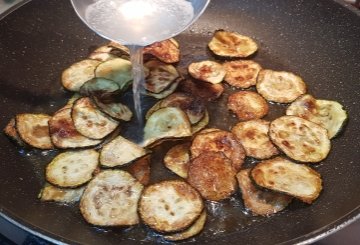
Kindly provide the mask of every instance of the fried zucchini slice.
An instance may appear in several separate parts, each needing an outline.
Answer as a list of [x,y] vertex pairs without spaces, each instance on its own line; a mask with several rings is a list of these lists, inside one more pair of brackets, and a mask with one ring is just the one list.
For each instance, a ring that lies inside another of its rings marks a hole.
[[88,138],[79,133],[76,129],[73,122],[71,115],[71,107],[66,106],[58,111],[57,111],[49,121],[49,128],[51,140],[55,147],[64,149],[69,148],[77,148],[93,146],[98,145],[102,141]]
[[262,118],[268,113],[269,107],[266,101],[262,96],[255,92],[251,91],[240,91],[230,95],[228,99],[227,105],[228,109],[232,111],[237,115],[238,119],[243,121]]
[[205,110],[205,105],[201,99],[197,98],[194,98],[193,96],[183,93],[177,92],[170,95],[164,99],[158,102],[151,108],[149,110],[146,115],[146,120],[150,117],[152,113],[161,108],[170,107],[177,107],[184,111],[187,115],[191,123],[191,124],[195,124],[199,122],[204,116]]
[[209,114],[207,110],[205,110],[204,116],[200,121],[193,125],[192,126],[192,132],[193,136],[195,134],[207,126],[209,122],[210,118],[209,119]]
[[216,84],[222,82],[226,74],[226,71],[222,65],[216,62],[207,60],[205,61],[195,62],[190,64],[188,68],[188,70],[191,76],[197,79],[214,84]]
[[100,153],[100,164],[103,166],[110,167],[121,166],[131,162],[147,154],[146,150],[134,143],[126,139],[121,136],[117,136],[117,137],[108,143],[104,145]]
[[110,53],[104,52],[93,52],[87,57],[90,59],[97,60],[101,62],[102,62],[112,59],[117,58],[119,57]]
[[45,150],[55,148],[51,141],[49,130],[48,122],[51,116],[44,114],[35,114],[25,113],[23,114],[19,114],[15,116],[16,124],[15,122],[17,132],[20,137],[22,141],[31,146],[36,148]]
[[77,100],[72,107],[71,116],[73,120],[76,130],[83,135],[89,138],[94,139],[101,139],[105,137],[112,132],[119,126],[119,122],[109,117],[105,114],[98,110],[90,98],[84,97]]
[[276,71],[265,69],[260,71],[257,80],[256,88],[259,94],[261,94],[266,100],[281,103],[289,103],[293,101],[300,96],[306,93],[306,85],[302,78],[292,73],[283,71]]
[[298,164],[281,157],[277,157],[273,159],[263,161],[254,167],[251,172],[251,177],[259,186],[290,195],[310,204],[318,197],[322,189],[322,182],[320,174],[311,168],[303,164]]
[[141,196],[139,204],[139,211],[142,221],[153,229],[159,232],[176,232],[184,229],[188,227],[199,217],[203,210],[204,206],[202,198],[196,190],[184,181],[174,180],[169,180],[153,184],[145,188]]
[[145,147],[161,139],[174,138],[180,138],[187,137],[192,135],[191,130],[191,126],[189,120],[186,115],[181,109],[173,107],[166,108],[162,108],[153,113],[149,118],[146,123],[144,130],[144,140],[141,146]]
[[232,132],[237,138],[242,145],[246,152],[246,156],[253,157],[259,159],[267,159],[279,154],[278,150],[273,144],[270,139],[268,135],[270,122],[260,119],[256,119],[258,120],[254,120],[243,122],[237,124],[232,128]]
[[232,165],[231,160],[225,156],[222,152],[205,152],[191,160],[188,171],[188,176],[187,180],[189,184],[199,191],[202,197],[208,200],[219,201],[228,198],[235,192],[237,183],[236,182],[236,172]]
[[97,168],[99,161],[99,153],[91,148],[87,150],[71,151],[61,153],[54,158],[47,166],[45,176],[47,181],[50,183],[60,187],[71,187],[71,188],[79,186],[89,181],[92,177],[94,172]]
[[300,117],[318,124],[328,130],[328,135],[330,139],[336,136],[341,130],[347,118],[347,112],[343,108],[341,104],[335,101],[323,100],[317,100],[312,96],[307,94],[299,98],[295,101],[288,107],[286,111],[286,115],[292,115]]
[[276,213],[281,211],[286,208],[291,201],[292,201],[292,197],[284,194],[271,191],[263,190],[255,186],[252,182],[250,175],[250,168],[242,170],[236,175],[241,192],[245,207],[251,211],[254,215],[268,216]]
[[159,93],[154,93],[147,91],[146,95],[153,97],[157,99],[162,99],[168,96],[174,92],[177,88],[179,84],[182,80],[182,78],[179,78],[171,84],[168,88]]
[[85,186],[80,187],[76,188],[62,188],[46,183],[39,193],[38,198],[42,201],[53,201],[63,203],[71,203],[78,202],[80,199],[85,189]]
[[12,140],[20,146],[24,146],[26,145],[22,139],[20,137],[16,129],[16,119],[14,118],[12,118],[9,122],[4,129],[4,133]]
[[106,53],[117,58],[121,58],[126,60],[130,60],[130,53],[129,49],[125,46],[115,42],[111,41],[106,45],[101,46],[94,50],[92,54],[95,53]]
[[269,131],[269,135],[273,143],[281,149],[288,157],[301,162],[319,162],[326,158],[331,148],[331,144],[327,134],[327,130],[317,124],[299,117],[293,116],[283,116],[271,122]]
[[82,85],[79,91],[81,95],[86,96],[96,96],[100,98],[104,97],[108,97],[110,95],[120,91],[120,89],[119,85],[115,82],[111,80],[104,78],[97,77],[89,80]]
[[102,102],[98,97],[94,96],[92,98],[97,107],[103,112],[114,119],[126,121],[130,121],[133,115],[132,111],[125,105],[119,102]]
[[179,74],[175,67],[169,64],[164,63],[157,60],[150,60],[143,65],[149,69],[149,74],[147,78],[146,77],[145,86],[146,90],[147,90],[153,93],[159,93],[166,89],[168,87],[179,77]]
[[77,92],[84,83],[93,78],[94,78],[95,74],[95,69],[101,62],[97,60],[90,59],[86,59],[79,62],[75,63],[68,68],[63,71],[61,81],[62,81],[62,85],[68,90]]
[[168,39],[163,41],[152,44],[144,48],[144,54],[146,55],[148,54],[155,57],[161,61],[167,63],[175,63],[180,61],[180,51],[178,42],[174,39]]
[[259,64],[251,60],[237,60],[235,61],[226,62],[222,65],[226,71],[226,75],[224,79],[226,82],[232,86],[239,88],[248,88],[252,86],[256,85],[257,78],[258,74],[262,68]]
[[150,168],[150,155],[147,155],[137,160],[135,160],[135,162],[129,165],[126,169],[129,173],[135,177],[143,186],[148,185],[150,180],[150,173],[151,175]]
[[164,158],[164,163],[165,167],[172,171],[174,173],[181,177],[186,179],[187,178],[187,174],[190,161],[190,143],[188,142],[186,143],[180,144],[173,147],[167,152]]
[[117,83],[118,83],[119,86],[121,90],[125,90],[129,85],[132,81],[132,66],[130,61],[120,58],[115,58],[117,59],[113,59],[103,62],[96,67],[95,72],[95,76],[105,78],[113,81]]
[[224,88],[222,84],[212,84],[207,82],[203,82],[198,80],[195,82],[196,81],[187,80],[183,80],[179,85],[179,91],[192,94],[194,97],[199,98],[205,101],[213,101],[217,99],[223,94],[224,90]]
[[245,157],[245,153],[244,149],[235,136],[235,135],[230,132],[225,131],[221,130],[215,130],[217,131],[212,131],[205,133],[200,133],[196,135],[193,141],[190,149],[191,151],[191,155],[193,158],[197,157],[205,152],[221,152],[227,157],[231,160],[233,168],[237,171],[239,171],[244,161]]
[[105,226],[127,226],[134,225],[139,223],[139,217],[137,211],[138,203],[143,187],[132,175],[125,171],[119,170],[106,170],[101,172],[92,179],[87,186],[80,201],[80,211],[87,222],[94,225]]
[[200,233],[203,229],[205,225],[206,221],[206,212],[204,208],[204,210],[200,216],[190,227],[183,231],[169,235],[165,235],[164,238],[169,241],[179,241],[187,239],[192,237]]
[[251,55],[257,51],[258,47],[256,43],[252,38],[245,36],[241,35],[236,32],[232,32],[221,30],[215,32],[213,37],[209,43],[208,46],[212,52],[219,56],[226,57],[247,57]]

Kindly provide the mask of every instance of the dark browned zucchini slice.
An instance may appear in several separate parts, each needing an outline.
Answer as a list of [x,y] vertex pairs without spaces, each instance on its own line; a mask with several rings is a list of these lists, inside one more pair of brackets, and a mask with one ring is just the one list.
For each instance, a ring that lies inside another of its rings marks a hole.
[[175,146],[170,149],[166,154],[164,158],[164,164],[166,168],[167,168],[179,176],[186,179],[187,177],[188,169],[190,161],[190,143],[184,143]]
[[212,84],[207,82],[203,82],[198,80],[195,82],[196,81],[187,80],[183,80],[179,85],[179,91],[192,94],[195,98],[200,98],[205,101],[212,101],[217,99],[223,94],[224,90],[224,88],[222,84]]
[[188,70],[191,76],[197,79],[214,84],[216,84],[222,82],[226,74],[224,67],[220,64],[216,62],[207,60],[208,61],[203,61],[191,63],[188,68]]
[[47,149],[52,149],[55,147],[52,143],[50,138],[48,122],[51,116],[44,114],[31,114],[28,113],[24,114],[20,114],[16,115],[16,129],[22,141],[33,147],[46,150]]
[[145,89],[153,93],[159,93],[166,89],[168,87],[179,77],[179,74],[175,67],[169,64],[164,63],[156,60],[150,60],[143,65],[149,69],[149,74],[146,79],[145,84]]
[[89,182],[81,199],[80,204],[80,210],[86,221],[93,225],[106,226],[125,226],[134,225],[139,223],[139,219],[137,211],[138,203],[143,187],[137,180],[126,171],[118,170],[106,170],[101,172]]
[[322,182],[320,174],[311,168],[303,164],[298,164],[281,157],[279,157],[272,159],[263,161],[254,167],[251,172],[252,179],[260,186],[266,188],[293,196],[309,204],[313,202],[319,195],[322,189]]
[[141,196],[139,204],[139,212],[143,222],[155,230],[161,232],[174,232],[182,230],[190,226],[200,215],[204,207],[201,197],[196,190],[184,181],[174,180],[169,181],[165,181],[151,185],[145,188]]
[[20,137],[16,129],[16,119],[14,118],[12,118],[9,122],[4,129],[4,133],[12,140],[16,143],[21,146],[25,146],[26,145],[25,143]]
[[261,66],[257,63],[251,60],[237,60],[235,61],[226,62],[223,64],[225,71],[226,69],[226,75],[224,79],[226,82],[232,86],[239,88],[248,88],[256,84],[258,74],[261,69]]
[[146,186],[147,185],[149,184],[151,172],[150,171],[150,164],[151,166],[150,159],[150,155],[147,155],[143,157],[137,160],[136,160],[125,169],[136,178],[141,184]]
[[180,54],[179,45],[175,40],[176,39],[169,39],[159,42],[157,42],[151,45],[144,48],[144,54],[146,55],[148,54],[155,57],[161,61],[167,63],[174,63],[179,62],[180,58]]
[[278,146],[287,156],[295,160],[303,162],[319,162],[326,158],[330,150],[331,146],[330,139],[329,141],[327,130],[317,124],[299,117],[291,116],[283,116],[270,123],[269,135],[274,144]]

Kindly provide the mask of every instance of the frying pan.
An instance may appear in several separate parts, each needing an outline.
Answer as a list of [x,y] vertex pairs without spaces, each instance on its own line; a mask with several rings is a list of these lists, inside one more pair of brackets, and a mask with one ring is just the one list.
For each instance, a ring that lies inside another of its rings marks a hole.
[[[360,217],[360,197],[359,193],[360,179],[359,149],[360,135],[359,131],[360,71],[360,13],[350,7],[344,7],[340,2],[325,0],[311,1],[295,0],[291,1],[281,0],[266,1],[260,0],[213,0],[204,15],[188,30],[177,37],[180,43],[183,57],[178,68],[184,72],[186,65],[192,61],[213,58],[205,46],[215,29],[233,30],[255,38],[261,48],[253,58],[266,68],[291,71],[302,76],[308,85],[308,91],[318,98],[336,100],[344,105],[349,115],[349,120],[342,134],[333,140],[331,153],[322,163],[312,165],[323,176],[324,188],[318,200],[312,206],[295,201],[285,211],[268,218],[253,217],[245,213],[239,194],[219,204],[208,203],[209,218],[204,231],[190,242],[218,244],[224,242],[237,242],[245,244],[311,243],[339,229]],[[106,41],[93,33],[78,19],[68,1],[46,0],[32,0],[0,21],[0,73],[1,129],[16,113],[29,112],[54,113],[72,95],[62,89],[60,83],[60,73],[71,64],[85,57],[92,49]],[[76,205],[61,205],[53,203],[41,203],[36,197],[44,182],[44,167],[57,152],[41,152],[19,148],[1,134],[0,139],[0,212],[3,217],[35,234],[51,241],[60,243],[105,244],[121,242],[125,244],[155,242],[159,241],[157,236],[141,225],[129,228],[104,229],[91,226],[84,221]],[[214,110],[226,101],[228,91],[219,101],[208,105],[211,112],[211,126],[227,129],[237,122],[227,110]],[[162,168],[160,155],[152,159],[152,181],[175,177]],[[270,120],[284,113],[285,106],[271,104],[272,112],[266,119]],[[131,138],[134,132],[129,125],[124,125],[124,135]]]

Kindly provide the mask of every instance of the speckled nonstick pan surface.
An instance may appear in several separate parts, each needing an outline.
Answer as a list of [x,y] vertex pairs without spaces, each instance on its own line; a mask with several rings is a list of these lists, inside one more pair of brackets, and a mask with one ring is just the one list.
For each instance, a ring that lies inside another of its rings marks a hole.
[[[206,12],[195,25],[177,38],[180,43],[183,57],[178,67],[183,71],[190,61],[212,57],[206,46],[213,31],[220,28],[237,31],[255,38],[261,49],[253,58],[267,68],[292,71],[302,76],[308,85],[309,92],[318,98],[337,100],[346,107],[350,118],[343,133],[332,141],[332,150],[327,159],[320,164],[312,165],[323,175],[324,189],[318,200],[312,206],[294,201],[286,211],[269,218],[253,218],[245,214],[239,194],[220,204],[208,204],[209,218],[203,233],[187,242],[219,244],[225,242],[246,244],[309,243],[339,229],[360,216],[360,166],[359,161],[360,123],[359,108],[360,94],[360,14],[353,9],[345,7],[340,3],[328,0],[310,1],[295,0],[291,1],[281,0],[266,1],[260,0],[225,1],[213,0]],[[68,1],[46,0],[35,0],[26,4],[4,18],[0,20],[0,128],[4,128],[7,122],[17,113],[28,112],[54,113],[72,95],[62,89],[60,83],[60,73],[72,63],[86,57],[89,51],[106,41],[93,33],[78,19]],[[126,229],[100,229],[86,224],[76,206],[64,206],[52,203],[41,203],[36,197],[44,182],[44,167],[57,152],[46,153],[27,151],[17,147],[4,136],[0,134],[0,213],[4,217],[47,239],[68,243],[101,244],[152,242],[157,241],[143,226]],[[223,107],[230,90],[217,102],[209,105],[211,113],[211,126],[227,129],[235,124],[237,120]],[[176,178],[161,166],[161,153],[153,157],[153,169],[152,182],[168,178]],[[285,107],[271,104],[270,120],[283,113]],[[124,125],[123,134],[133,139],[136,132],[130,125]],[[164,152],[169,146],[163,146],[159,151]],[[146,106],[154,102],[147,99]],[[254,164],[249,161],[246,166]]]

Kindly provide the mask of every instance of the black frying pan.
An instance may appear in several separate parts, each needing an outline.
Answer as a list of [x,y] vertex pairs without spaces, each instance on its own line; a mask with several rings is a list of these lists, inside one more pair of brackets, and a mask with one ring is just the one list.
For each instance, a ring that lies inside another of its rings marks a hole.
[[[248,244],[309,243],[321,238],[360,217],[360,197],[359,193],[360,179],[359,149],[360,135],[359,131],[360,71],[360,12],[333,1],[275,0],[271,1],[255,0],[213,0],[205,13],[194,26],[178,37],[184,57],[179,65],[182,71],[191,60],[200,60],[211,56],[206,47],[212,32],[219,28],[237,31],[255,38],[261,47],[254,59],[267,68],[292,71],[302,76],[309,87],[309,92],[319,98],[337,100],[347,108],[350,118],[344,133],[332,141],[333,147],[329,157],[320,164],[312,165],[323,175],[324,189],[318,200],[311,206],[296,201],[285,211],[270,218],[253,218],[243,213],[243,206],[238,195],[220,205],[208,205],[209,219],[203,233],[190,241],[215,243],[226,242]],[[72,63],[85,57],[93,47],[106,42],[91,32],[76,16],[68,1],[46,0],[33,0],[0,21],[0,73],[1,129],[15,113],[28,112],[39,112],[52,113],[62,106],[71,94],[62,90],[59,79],[61,72]],[[0,136],[0,212],[2,216],[49,240],[70,243],[99,244],[132,243],[158,241],[142,226],[128,229],[99,229],[87,224],[82,218],[76,206],[63,206],[52,203],[41,203],[35,198],[44,182],[43,174],[45,165],[56,153],[45,153],[24,150],[16,146],[4,136]],[[233,125],[237,121],[225,110],[214,110],[226,101],[227,93],[218,103],[209,105],[212,112],[211,125],[223,128]],[[163,169],[158,156],[153,159],[153,182],[163,178],[175,178]],[[267,119],[271,119],[283,113],[284,107],[272,105],[273,112]],[[217,118],[228,118],[225,124]],[[126,136],[130,137],[133,133],[128,130]]]

